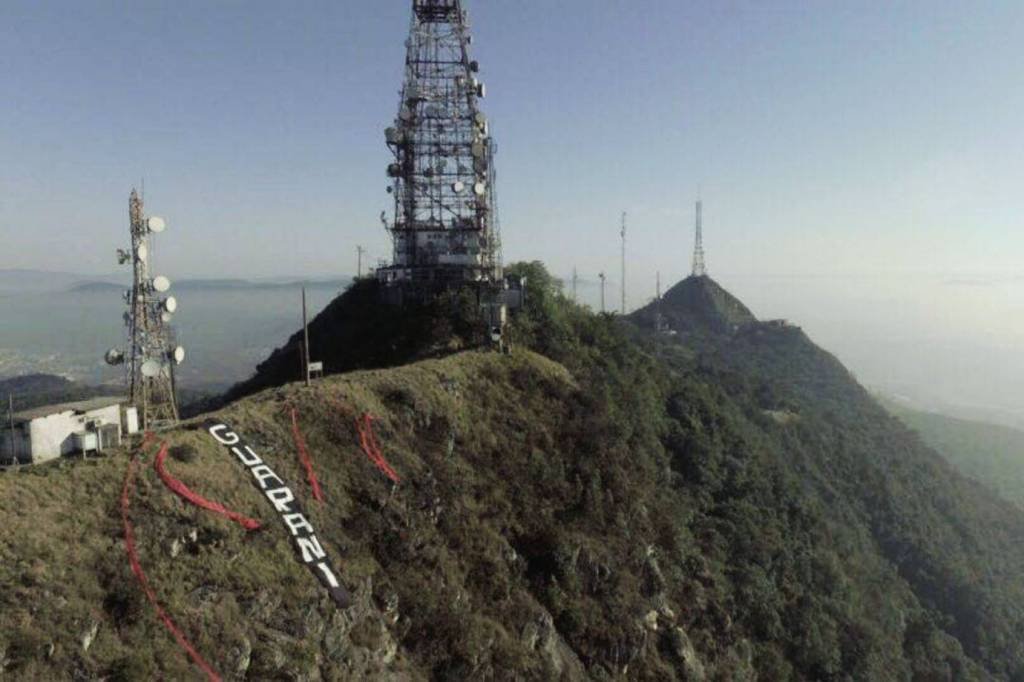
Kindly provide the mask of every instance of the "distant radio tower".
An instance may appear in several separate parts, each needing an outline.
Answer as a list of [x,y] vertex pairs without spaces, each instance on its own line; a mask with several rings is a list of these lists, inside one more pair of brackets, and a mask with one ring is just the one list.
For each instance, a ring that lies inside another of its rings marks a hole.
[[129,402],[139,410],[140,429],[152,429],[178,421],[174,367],[184,361],[185,351],[183,347],[176,345],[174,332],[169,323],[178,306],[174,296],[161,296],[170,290],[170,280],[163,276],[151,277],[149,234],[162,232],[167,226],[162,218],[145,216],[142,197],[133,189],[130,196],[129,207],[131,244],[130,251],[118,250],[119,264],[131,263],[133,267],[133,286],[124,296],[128,309],[124,314],[124,322],[127,329],[127,350],[111,349],[104,358],[111,365],[125,365]]
[[606,310],[605,301],[605,288],[606,276],[604,272],[598,274],[600,280],[601,286],[601,294],[600,299],[601,307],[601,311],[603,314]]
[[577,302],[577,290],[578,276],[576,267],[574,266],[573,270],[572,279],[572,299],[574,303]]
[[692,275],[696,277],[701,277],[706,275],[706,268],[702,237],[702,200],[696,201],[696,226],[695,245],[692,268]]
[[627,214],[623,211],[621,219],[621,279],[621,314],[626,315],[626,224]]
[[357,279],[360,279],[362,276],[362,258],[366,251],[362,246],[357,246]]

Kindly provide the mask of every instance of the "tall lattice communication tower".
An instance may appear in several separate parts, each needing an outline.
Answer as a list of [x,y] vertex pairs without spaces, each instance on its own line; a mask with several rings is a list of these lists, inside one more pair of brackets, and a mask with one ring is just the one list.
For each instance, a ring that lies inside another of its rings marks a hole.
[[163,276],[152,277],[150,270],[152,252],[149,239],[150,234],[164,232],[166,222],[157,216],[145,216],[143,200],[133,188],[129,201],[130,235],[130,250],[118,249],[118,264],[131,263],[133,271],[133,287],[123,294],[127,307],[123,317],[126,330],[126,350],[112,349],[104,357],[110,365],[124,365],[129,402],[138,409],[141,429],[152,429],[176,423],[179,417],[176,398],[175,367],[184,361],[185,349],[176,343],[174,331],[170,323],[178,304],[174,296],[166,295],[171,285],[170,280]]
[[468,18],[460,0],[412,0],[412,19],[407,46],[405,76],[397,118],[384,134],[395,159],[386,170],[393,183],[388,189],[394,196],[393,218],[383,221],[393,240],[393,263],[378,270],[378,279],[388,284],[413,284],[427,289],[469,283],[492,284],[502,281],[501,245],[496,206],[494,157],[496,149],[486,117],[478,103],[486,95],[485,85],[478,80],[479,64],[471,58]]
[[707,273],[703,244],[702,229],[702,200],[696,201],[696,221],[695,244],[692,266],[692,275],[696,277],[704,277]]

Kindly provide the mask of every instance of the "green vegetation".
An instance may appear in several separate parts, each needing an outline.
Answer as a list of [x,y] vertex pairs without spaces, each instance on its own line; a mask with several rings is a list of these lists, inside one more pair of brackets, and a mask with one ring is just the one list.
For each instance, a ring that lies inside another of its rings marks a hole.
[[952,417],[910,409],[893,401],[885,400],[883,405],[908,426],[918,432],[924,442],[941,454],[963,474],[981,483],[1000,494],[1003,498],[1024,509],[1024,432],[1013,428]]
[[[170,464],[188,486],[272,525],[255,534],[182,504],[144,466],[132,507],[143,564],[172,614],[219,671],[229,676],[269,679],[788,680],[1024,680],[1024,515],[960,476],[870,398],[832,357],[813,346],[798,329],[720,322],[721,290],[709,280],[688,281],[686,303],[667,312],[684,333],[675,338],[651,335],[642,319],[595,315],[568,302],[539,263],[512,266],[530,279],[528,306],[512,320],[512,356],[470,350],[476,337],[471,301],[454,299],[399,320],[393,310],[373,306],[362,282],[313,323],[315,353],[333,368],[378,367],[331,376],[308,389],[294,384],[269,388],[226,406],[218,415],[244,435],[300,495],[357,603],[340,613],[295,556],[282,529],[239,465],[192,422],[163,436],[197,455]],[[107,460],[0,475],[0,580],[13,587],[0,592],[0,660],[14,677],[57,679],[101,677],[182,679],[195,674],[146,605],[122,555],[117,500],[126,459],[123,453]],[[379,418],[376,434],[403,482],[395,491],[359,450],[353,421],[367,410]],[[287,405],[296,406],[329,503],[313,504],[292,443]],[[289,378],[286,351],[279,351],[242,393]],[[80,638],[96,624],[98,633],[86,652]],[[416,357],[432,358],[383,369]]]

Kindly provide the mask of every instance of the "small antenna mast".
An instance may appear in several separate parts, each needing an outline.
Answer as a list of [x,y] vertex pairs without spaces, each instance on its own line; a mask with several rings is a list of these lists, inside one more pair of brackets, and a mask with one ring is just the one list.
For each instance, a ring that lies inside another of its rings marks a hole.
[[696,205],[696,223],[695,244],[692,268],[692,275],[696,277],[702,277],[706,275],[706,267],[702,236],[702,200],[698,198]]
[[626,227],[627,213],[623,212],[621,218],[621,308],[621,314],[626,315]]
[[601,312],[605,313],[606,309],[605,302],[605,288],[606,276],[604,272],[598,274],[601,284],[601,294],[600,298],[601,308]]

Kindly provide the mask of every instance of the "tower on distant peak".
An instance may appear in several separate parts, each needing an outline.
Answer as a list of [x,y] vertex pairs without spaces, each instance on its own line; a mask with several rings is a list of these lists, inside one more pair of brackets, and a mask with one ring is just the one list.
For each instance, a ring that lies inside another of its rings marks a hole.
[[386,131],[386,141],[395,158],[386,171],[393,182],[388,191],[394,195],[393,216],[384,223],[393,240],[393,262],[377,271],[379,279],[386,284],[413,284],[425,288],[472,283],[491,284],[501,282],[503,275],[495,196],[494,143],[490,136],[489,123],[478,104],[487,91],[478,79],[479,63],[471,59],[468,19],[460,0],[413,0],[411,28],[408,39],[404,82],[396,121]]
[[696,204],[696,220],[695,243],[692,265],[692,276],[699,277],[704,277],[707,273],[703,246],[702,231],[702,202],[699,198]]

